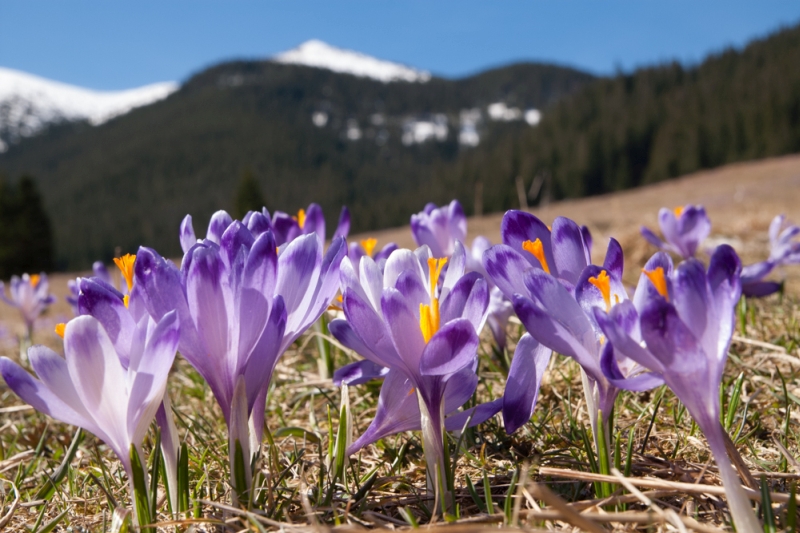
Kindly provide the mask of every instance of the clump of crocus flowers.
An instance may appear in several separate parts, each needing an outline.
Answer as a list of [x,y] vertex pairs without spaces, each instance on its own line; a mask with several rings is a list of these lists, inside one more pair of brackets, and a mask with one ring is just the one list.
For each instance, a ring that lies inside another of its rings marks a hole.
[[[327,327],[340,344],[362,358],[335,371],[332,383],[354,385],[382,379],[375,417],[345,452],[348,456],[383,438],[405,431],[420,431],[429,490],[446,514],[456,507],[447,435],[485,422],[501,411],[506,432],[513,433],[532,419],[541,384],[554,351],[574,359],[580,366],[590,425],[599,451],[598,435],[612,435],[611,418],[620,391],[643,391],[666,384],[686,407],[706,437],[717,464],[737,530],[752,532],[761,529],[726,452],[726,436],[719,421],[721,380],[734,327],[734,308],[747,286],[760,295],[775,287],[762,279],[777,266],[800,263],[800,229],[777,216],[770,227],[770,257],[743,270],[737,254],[725,244],[713,251],[707,268],[694,256],[712,227],[702,205],[660,210],[659,219],[663,240],[644,227],[641,234],[661,249],[646,264],[631,295],[622,282],[624,261],[621,245],[611,237],[601,264],[592,263],[592,234],[573,220],[558,216],[550,227],[529,212],[507,211],[501,224],[502,244],[495,246],[480,236],[466,249],[467,219],[456,200],[442,208],[430,203],[410,220],[417,249],[412,251],[369,238],[347,244],[351,214],[343,208],[333,239],[327,244],[323,211],[314,203],[294,214],[253,210],[237,221],[223,210],[212,215],[204,237],[197,238],[190,215],[180,225],[178,239],[184,254],[179,267],[148,247],[115,259],[122,282],[115,284],[102,264],[95,264],[94,276],[72,280],[70,300],[77,317],[56,328],[64,340],[64,357],[40,345],[27,350],[35,376],[9,358],[0,358],[0,373],[13,391],[41,412],[94,433],[114,451],[127,474],[137,523],[146,526],[156,517],[146,492],[144,437],[154,420],[159,427],[170,501],[176,500],[179,440],[167,391],[168,374],[178,351],[207,383],[226,422],[232,502],[244,508],[253,504],[253,470],[259,460],[268,390],[279,359],[328,309],[339,313]],[[505,323],[515,313],[526,331],[516,343],[503,395],[480,405],[472,401],[479,384],[480,335],[488,321],[497,345],[505,346]],[[36,317],[52,302],[45,274],[12,279],[9,303],[19,308],[29,332]],[[669,253],[685,259],[675,267]]]

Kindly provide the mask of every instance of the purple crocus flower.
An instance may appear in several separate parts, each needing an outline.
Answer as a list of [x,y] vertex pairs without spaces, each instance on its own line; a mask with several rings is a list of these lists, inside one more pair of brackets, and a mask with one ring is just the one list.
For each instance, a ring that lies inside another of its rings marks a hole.
[[[78,306],[78,299],[80,295],[80,284],[82,277],[68,280],[67,283],[69,293],[65,298],[68,304],[72,307],[74,316],[78,316],[80,314]],[[95,279],[98,278],[108,285],[114,286],[113,282],[109,273],[102,261],[94,261],[92,268]]]
[[439,279],[447,259],[436,259],[425,245],[415,251],[399,249],[390,255],[382,272],[374,261],[366,256],[361,259],[358,275],[348,258],[342,262],[343,309],[346,319],[333,320],[328,327],[338,340],[364,357],[366,361],[352,365],[336,375],[339,381],[347,374],[361,381],[380,374],[385,375],[375,418],[366,431],[348,450],[349,455],[370,443],[397,432],[421,429],[428,470],[428,481],[435,487],[436,472],[445,473],[443,432],[447,429],[460,429],[470,417],[473,425],[484,421],[501,409],[499,400],[454,414],[471,396],[477,386],[477,350],[479,342],[477,333],[483,325],[489,298],[487,283],[478,273],[465,273],[465,252],[461,243],[457,243],[441,285]]
[[[280,246],[286,242],[290,242],[301,235],[316,233],[324,243],[326,236],[326,230],[325,221],[322,209],[317,203],[311,203],[306,210],[300,209],[296,215],[292,216],[280,211],[275,212],[272,219],[272,224],[276,242]],[[340,216],[338,225],[333,238],[344,237],[348,235],[350,227],[350,214],[347,208],[343,206]]]
[[658,221],[664,240],[659,239],[651,230],[645,227],[640,228],[642,236],[652,244],[662,250],[674,253],[686,259],[694,256],[699,245],[709,234],[711,229],[711,224],[703,206],[696,206],[688,205],[683,207],[678,207],[673,210],[662,208],[659,212]]
[[[291,215],[277,210],[271,217],[268,210],[264,208],[260,211],[250,211],[243,217],[241,222],[252,234],[256,238],[267,231],[271,231],[278,247],[282,246],[300,236],[313,233],[318,235],[321,240],[325,242],[325,221],[322,209],[318,204],[312,203],[305,209],[300,209],[296,215]],[[226,211],[217,211],[210,219],[206,239],[219,244],[222,234],[234,220]],[[191,215],[187,215],[182,222],[180,230],[180,241],[184,254],[198,241],[193,228]],[[347,237],[350,227],[350,214],[348,208],[343,206],[333,239],[340,237]]]
[[[448,206],[437,207],[432,203],[427,204],[423,211],[411,216],[411,228],[414,239],[418,246],[427,245],[435,258],[450,257],[454,251],[456,242],[465,242],[467,231],[467,220],[461,205],[457,200],[453,200]],[[498,347],[502,350],[506,344],[506,327],[508,320],[513,313],[512,304],[490,283],[491,296],[488,312],[487,321]],[[487,281],[490,281],[483,268],[481,259],[485,250],[491,247],[491,242],[484,237],[480,236],[475,238],[466,258],[466,271],[481,273]]]
[[[739,258],[729,245],[721,245],[713,252],[708,270],[696,259],[686,260],[672,271],[668,258],[662,258],[659,267],[647,266],[639,283],[651,287],[642,296],[639,306],[621,304],[614,307],[608,313],[595,308],[596,319],[609,341],[608,350],[622,354],[661,377],[685,406],[706,436],[728,496],[730,509],[738,531],[758,532],[762,529],[750,510],[751,506],[727,455],[724,431],[720,423],[720,388],[729,347],[735,326],[735,307],[741,294]],[[604,368],[612,380],[618,377],[613,364]],[[627,388],[626,382],[620,380],[617,385]]]
[[[134,290],[141,290],[143,304],[152,317],[160,317],[175,308],[180,318],[182,332],[179,350],[207,382],[222,410],[229,429],[232,469],[236,442],[241,446],[245,457],[261,443],[266,395],[277,360],[289,346],[321,316],[338,291],[339,265],[347,250],[343,237],[335,239],[323,257],[323,241],[314,233],[299,236],[278,251],[273,233],[269,230],[256,237],[242,222],[232,221],[224,231],[208,231],[213,236],[191,246],[184,256],[180,270],[151,249],[141,247],[136,260]],[[236,487],[237,496],[244,497],[250,482],[249,476],[246,487]],[[211,220],[231,220],[223,212],[219,212]]]
[[411,229],[414,239],[418,246],[428,245],[433,258],[443,258],[452,256],[455,250],[455,241],[465,242],[467,231],[467,220],[461,205],[457,200],[453,200],[448,206],[437,207],[434,203],[428,203],[422,211],[411,216]]
[[778,215],[772,221],[769,228],[770,254],[767,260],[743,267],[741,276],[742,294],[749,297],[761,297],[770,295],[780,291],[783,286],[783,282],[769,281],[764,281],[764,278],[779,266],[795,264],[800,264],[800,241],[794,240],[800,233],[800,227],[786,223],[785,215]]
[[27,339],[31,339],[34,322],[48,306],[55,302],[55,297],[49,293],[49,284],[47,275],[43,273],[30,275],[26,273],[21,277],[13,276],[10,282],[10,298],[6,296],[3,282],[0,280],[0,298],[8,304],[17,308],[25,324]]
[[378,240],[374,238],[368,238],[355,242],[351,242],[348,247],[348,256],[355,270],[358,271],[359,267],[360,259],[365,256],[369,256],[380,266],[385,263],[391,253],[398,249],[397,243],[392,242],[388,243],[380,249],[376,249]]
[[[139,348],[140,339],[137,325],[148,317],[146,310],[141,301],[141,292],[132,290],[130,295],[124,295],[105,280],[110,279],[106,270],[106,277],[79,278],[79,295],[77,301],[77,314],[92,316],[100,322],[108,335],[124,369],[128,370],[132,357]],[[168,394],[166,392],[156,414],[156,421],[161,431],[161,448],[165,463],[167,479],[167,487],[173,509],[177,504],[178,492],[178,480],[177,476],[179,439],[172,413]],[[121,271],[127,285],[128,278],[132,279],[134,263],[130,261],[120,262],[129,267]]]
[[[588,250],[584,233],[578,225],[566,218],[555,219],[551,233],[534,215],[511,210],[504,218],[504,241],[514,245],[497,245],[484,254],[484,263],[487,273],[512,301],[516,312],[529,334],[545,347],[573,358],[581,366],[590,420],[594,434],[597,439],[599,414],[603,414],[603,423],[607,422],[620,389],[608,380],[600,367],[604,337],[594,318],[594,308],[611,309],[629,300],[622,283],[623,257],[621,248],[616,240],[610,239],[603,267],[588,264]],[[623,379],[629,379],[638,390],[646,390],[661,383],[656,376],[642,373],[644,369],[633,361],[623,360],[620,364]],[[528,389],[537,390],[541,376],[518,377],[517,372],[537,366],[541,358],[549,358],[549,351],[532,349],[529,363],[510,368],[508,380],[528,384]],[[511,432],[529,419],[533,409],[532,405],[525,407],[509,407],[508,417],[516,421],[507,428]],[[638,289],[634,301],[641,299]]]
[[41,412],[66,423],[82,427],[104,441],[118,456],[129,478],[132,501],[134,497],[132,458],[133,449],[142,457],[142,442],[164,396],[168,374],[175,356],[179,337],[179,325],[176,313],[168,313],[157,323],[147,317],[128,333],[135,337],[134,349],[125,354],[129,362],[127,368],[121,364],[122,354],[118,353],[114,342],[98,320],[90,316],[79,316],[67,324],[64,337],[65,358],[43,346],[35,346],[29,349],[30,363],[39,378],[31,375],[17,364],[4,357],[0,358],[0,373],[10,388],[26,402]]

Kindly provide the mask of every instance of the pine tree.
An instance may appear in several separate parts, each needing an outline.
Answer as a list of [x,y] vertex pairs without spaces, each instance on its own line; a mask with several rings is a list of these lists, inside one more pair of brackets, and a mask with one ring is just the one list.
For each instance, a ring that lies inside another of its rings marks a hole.
[[247,169],[243,171],[234,199],[234,213],[235,217],[240,219],[249,211],[254,211],[261,210],[265,205],[260,186],[252,170]]

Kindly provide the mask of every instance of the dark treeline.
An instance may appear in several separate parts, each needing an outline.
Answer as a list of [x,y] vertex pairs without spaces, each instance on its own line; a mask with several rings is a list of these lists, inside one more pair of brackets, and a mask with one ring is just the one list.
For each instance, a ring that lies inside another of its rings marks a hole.
[[[217,65],[197,74],[170,98],[95,127],[83,123],[59,125],[0,154],[0,167],[13,175],[32,174],[39,180],[46,208],[58,225],[54,226],[58,268],[84,268],[96,259],[109,260],[115,249],[133,253],[140,244],[155,247],[167,255],[180,253],[176,231],[184,215],[191,212],[199,235],[213,211],[223,208],[239,213],[263,201],[269,210],[293,211],[314,201],[322,205],[332,229],[342,205],[350,206],[354,233],[403,224],[429,200],[440,204],[458,197],[468,212],[475,212],[477,195],[485,213],[519,206],[519,189],[530,192],[531,204],[546,198],[578,197],[628,188],[727,163],[800,152],[800,25],[736,50],[722,52],[693,67],[667,64],[601,79],[571,69],[549,65],[522,64],[491,70],[460,80],[433,79],[427,83],[384,83],[318,69],[256,61],[240,61]],[[459,113],[468,108],[481,108],[498,101],[523,109],[534,107],[544,110],[543,120],[535,129],[522,122],[481,122],[479,147],[466,148],[458,144]],[[409,120],[444,116],[450,127],[445,139],[407,146],[401,139]],[[311,123],[315,113],[325,113],[325,125]],[[353,125],[360,131],[357,140],[347,136]]]
[[[800,152],[800,27],[781,31],[764,40],[754,42],[741,51],[729,50],[711,57],[696,67],[687,68],[675,63],[598,80],[550,108],[538,127],[515,135],[508,134],[459,160],[452,171],[464,182],[485,182],[484,206],[492,211],[516,206],[515,177],[522,177],[527,190],[539,176],[543,185],[539,198],[548,193],[555,198],[585,196],[633,187],[728,163]],[[469,191],[463,191],[464,199],[470,199]]]
[[19,275],[26,272],[33,273],[51,270],[53,266],[53,243],[51,223],[42,205],[42,200],[34,180],[29,176],[24,176],[16,183],[10,183],[0,175],[0,278],[5,279],[13,275]]

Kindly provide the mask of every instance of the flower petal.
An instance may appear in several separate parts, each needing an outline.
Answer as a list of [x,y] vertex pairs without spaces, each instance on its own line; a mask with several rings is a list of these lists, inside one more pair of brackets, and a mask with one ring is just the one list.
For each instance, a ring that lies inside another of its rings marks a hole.
[[483,256],[483,265],[488,277],[503,293],[509,300],[516,294],[526,295],[530,293],[525,286],[523,279],[524,273],[532,268],[530,263],[523,255],[506,245],[495,245],[485,252]]
[[391,335],[392,342],[409,376],[418,376],[420,371],[420,359],[426,346],[421,330],[417,313],[410,309],[404,296],[394,288],[385,288],[382,300],[382,311]]
[[530,334],[526,333],[520,338],[513,357],[507,380],[502,402],[503,417],[506,433],[511,434],[526,423],[531,417],[534,410],[543,375],[551,358],[552,350],[537,342]]
[[581,273],[590,263],[589,253],[584,242],[581,228],[573,221],[565,217],[558,217],[553,221],[551,234],[552,244],[552,251],[558,278],[563,278],[575,286]]
[[350,385],[357,385],[365,383],[374,379],[385,377],[389,370],[389,368],[379,365],[369,360],[362,360],[344,366],[334,371],[333,380],[334,385],[339,386],[343,384]]
[[528,240],[533,241],[540,240],[542,244],[545,258],[549,265],[554,268],[555,264],[553,254],[551,232],[543,222],[532,214],[523,211],[511,210],[504,215],[501,225],[501,232],[503,243],[522,255],[529,264],[538,268],[543,268],[537,259],[531,254],[523,251],[522,244]]
[[466,318],[471,322],[476,332],[480,332],[486,319],[489,302],[489,286],[479,273],[471,272],[460,278],[452,289],[441,302],[440,307],[441,322],[445,323],[458,318]]
[[368,429],[347,449],[347,454],[352,455],[365,446],[390,435],[405,431],[417,430],[421,428],[419,404],[412,383],[403,372],[396,370],[390,370],[387,374],[380,392],[376,414]]
[[191,247],[197,242],[197,239],[193,228],[191,215],[187,214],[181,223],[180,228],[179,236],[181,247],[184,253],[188,252]]
[[456,319],[446,324],[437,332],[433,336],[424,347],[419,364],[419,370],[422,375],[429,376],[448,376],[472,365],[477,358],[477,351],[479,343],[479,339],[471,323],[465,319]]

